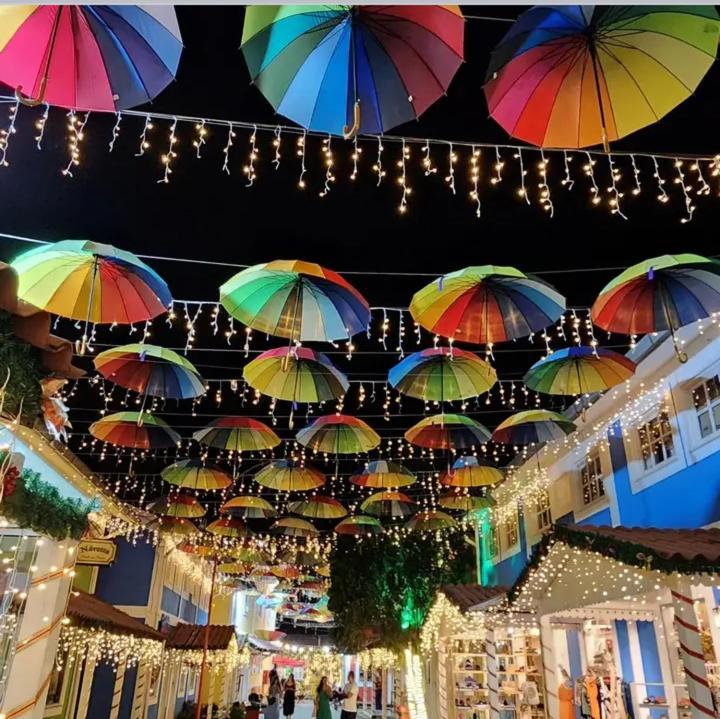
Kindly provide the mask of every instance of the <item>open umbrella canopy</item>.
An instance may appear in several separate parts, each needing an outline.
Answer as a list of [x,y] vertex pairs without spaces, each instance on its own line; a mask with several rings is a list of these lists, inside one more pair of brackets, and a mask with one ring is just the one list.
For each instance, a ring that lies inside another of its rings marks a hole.
[[496,485],[504,479],[504,475],[501,470],[480,460],[474,456],[462,456],[455,460],[451,468],[443,474],[440,480],[442,484],[455,487],[482,487]]
[[290,579],[288,580],[297,579],[300,575],[300,570],[298,567],[287,564],[280,564],[278,565],[274,565],[270,567],[270,572],[272,575],[282,579]]
[[9,5],[0,8],[0,81],[35,99],[30,104],[42,102],[67,108],[113,112],[131,108],[150,101],[175,79],[182,50],[182,41],[174,8],[168,5]]
[[500,443],[522,445],[535,444],[562,439],[576,430],[574,422],[555,412],[541,409],[534,409],[520,412],[510,416],[499,425],[492,434],[492,441]]
[[477,497],[456,492],[449,492],[439,497],[438,502],[439,506],[444,509],[470,512],[494,507],[497,504],[491,496]]
[[243,495],[231,498],[222,505],[220,509],[221,512],[239,516],[248,519],[265,518],[274,516],[276,513],[275,507],[266,500],[258,496],[248,495]]
[[145,395],[171,399],[188,399],[202,396],[207,391],[202,378],[192,363],[172,350],[157,346],[142,343],[125,345],[107,350],[97,355],[94,361],[95,367],[103,377],[123,387]]
[[347,511],[341,503],[333,498],[327,496],[315,495],[306,499],[289,503],[289,509],[290,512],[315,519],[335,519],[343,517],[347,515]]
[[437,449],[464,449],[473,447],[490,440],[490,433],[485,427],[469,417],[457,414],[440,414],[424,418],[405,432],[405,439],[412,444],[423,447]]
[[413,513],[415,504],[411,498],[405,494],[400,492],[386,491],[371,494],[361,505],[361,511],[377,516],[390,517],[406,517]]
[[402,393],[421,400],[441,403],[475,397],[489,391],[497,381],[496,371],[491,365],[473,353],[456,348],[437,347],[416,352],[406,357],[390,370],[388,377],[390,384]]
[[169,427],[162,419],[158,418],[147,412],[142,413],[134,412],[120,412],[108,415],[93,423],[89,428],[90,434],[98,439],[114,445],[142,449],[152,449],[169,448],[178,446],[181,440],[180,435]]
[[297,441],[301,444],[316,452],[321,452],[331,454],[351,454],[366,453],[378,446],[381,440],[379,435],[365,422],[359,418],[340,414],[317,417],[312,423],[297,433]]
[[336,525],[334,530],[337,534],[357,536],[365,535],[367,536],[381,534],[384,530],[379,520],[373,517],[364,515],[354,515],[344,519]]
[[298,464],[290,459],[281,459],[270,463],[257,472],[254,478],[258,484],[277,491],[288,492],[308,491],[322,486],[325,482],[325,477],[321,472],[311,467]]
[[351,476],[350,481],[360,486],[383,489],[398,488],[412,485],[416,480],[415,475],[408,469],[401,464],[396,462],[383,460],[370,461],[359,473],[357,473]]
[[161,473],[162,479],[169,483],[183,488],[203,491],[223,489],[231,485],[232,481],[221,469],[205,465],[203,461],[198,459],[186,459],[177,462],[165,468]]
[[[238,273],[220,288],[220,299],[227,312],[245,325],[264,333],[298,342],[313,341],[331,342],[348,338],[366,329],[370,320],[370,309],[364,297],[339,274],[313,263],[296,260],[278,260],[250,267]],[[254,11],[252,6],[247,9],[248,14]]]
[[381,134],[396,126],[416,119],[433,103],[445,94],[450,82],[463,60],[464,21],[458,6],[350,5],[257,5],[247,7],[242,39],[242,48],[252,79],[276,111],[308,129],[333,134],[366,133]]
[[196,525],[187,519],[183,518],[167,516],[159,516],[157,522],[157,526],[161,532],[177,537],[188,537],[196,535],[200,532]]
[[281,440],[273,430],[262,422],[252,418],[235,416],[216,418],[205,427],[193,433],[194,439],[202,444],[218,449],[234,452],[261,451],[268,450],[280,444]]
[[253,635],[259,639],[263,641],[273,642],[278,641],[283,639],[288,635],[284,632],[275,630],[261,629],[253,629]]
[[547,394],[571,396],[604,391],[628,380],[633,376],[636,366],[632,360],[614,351],[603,348],[581,346],[560,349],[541,359],[532,366],[523,378],[528,389]]
[[529,9],[519,17],[491,56],[485,89],[490,115],[511,135],[538,146],[576,148],[614,141],[657,121],[692,94],[715,60],[720,29],[717,12],[713,6],[672,5],[594,6],[590,5],[540,6]]
[[444,275],[417,292],[410,303],[410,311],[414,320],[428,331],[453,340],[485,345],[522,338],[542,329],[555,322],[566,309],[565,298],[547,283],[513,268],[486,265],[470,267]]
[[456,523],[455,519],[447,513],[440,511],[423,511],[412,517],[405,525],[407,529],[418,531],[436,531],[453,527]]
[[207,525],[206,530],[212,534],[223,537],[232,538],[239,538],[247,536],[249,533],[247,526],[242,519],[228,517],[224,517],[214,521]]
[[253,568],[253,564],[250,562],[226,562],[218,564],[217,569],[220,573],[231,575],[246,576],[250,574]]
[[151,503],[148,507],[149,510],[157,514],[168,517],[181,518],[198,518],[204,516],[206,512],[205,508],[193,497],[185,494],[174,494],[161,497]]
[[317,536],[320,532],[308,521],[294,517],[285,517],[278,520],[272,525],[271,530],[287,536],[304,537],[310,537]]

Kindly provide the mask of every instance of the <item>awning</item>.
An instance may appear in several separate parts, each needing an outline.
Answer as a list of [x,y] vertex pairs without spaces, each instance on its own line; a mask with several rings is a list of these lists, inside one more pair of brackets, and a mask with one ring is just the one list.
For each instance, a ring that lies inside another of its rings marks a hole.
[[[171,649],[204,649],[206,625],[187,624],[181,623],[171,628],[167,640],[167,647]],[[231,625],[209,625],[208,650],[213,651],[224,650],[228,648],[235,637],[235,627]]]

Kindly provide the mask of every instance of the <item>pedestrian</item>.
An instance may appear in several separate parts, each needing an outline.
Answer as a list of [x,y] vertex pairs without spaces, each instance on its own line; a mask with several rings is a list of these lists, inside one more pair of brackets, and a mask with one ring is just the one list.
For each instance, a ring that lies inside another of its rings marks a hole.
[[332,715],[330,705],[330,697],[332,693],[332,689],[326,676],[323,676],[316,690],[315,703],[315,715],[316,719],[332,719]]
[[354,671],[349,671],[347,678],[347,682],[344,687],[342,692],[344,697],[342,706],[341,719],[356,719],[357,712],[358,686],[355,681],[355,676]]
[[284,717],[289,718],[293,716],[295,709],[295,701],[296,685],[293,673],[291,671],[284,685],[283,710]]
[[268,704],[263,713],[265,719],[279,719],[280,713],[280,701],[282,697],[282,688],[279,676],[276,669],[271,669],[269,676]]

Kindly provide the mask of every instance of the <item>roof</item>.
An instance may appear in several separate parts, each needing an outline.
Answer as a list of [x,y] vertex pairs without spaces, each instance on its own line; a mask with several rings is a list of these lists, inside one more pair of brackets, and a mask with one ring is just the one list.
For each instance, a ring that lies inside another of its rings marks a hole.
[[[182,649],[203,649],[206,625],[202,625],[181,623],[171,628],[166,644],[167,648]],[[231,625],[209,625],[208,650],[226,650],[235,634],[235,627]]]
[[100,627],[109,630],[118,630],[124,633],[129,633],[137,637],[163,641],[165,637],[161,633],[137,619],[132,617],[124,612],[92,595],[81,591],[73,591],[70,596],[67,611],[67,615],[75,620],[77,624]]
[[500,598],[507,594],[509,588],[504,586],[487,587],[475,584],[449,584],[442,587],[442,591],[451,602],[456,605],[461,612],[466,612],[477,606]]

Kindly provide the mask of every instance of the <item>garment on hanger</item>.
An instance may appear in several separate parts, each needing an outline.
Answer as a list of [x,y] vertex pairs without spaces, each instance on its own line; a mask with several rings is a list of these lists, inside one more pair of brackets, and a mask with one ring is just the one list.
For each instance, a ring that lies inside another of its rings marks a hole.
[[572,686],[567,683],[562,683],[558,688],[559,714],[558,719],[575,719],[574,704],[574,692]]
[[587,675],[577,680],[576,687],[576,695],[577,701],[580,707],[580,712],[583,719],[601,719],[600,698],[600,690],[598,681],[596,677],[591,675]]
[[522,683],[520,689],[521,695],[520,700],[520,704],[526,706],[538,706],[540,703],[540,696],[537,685],[534,681],[529,680]]

